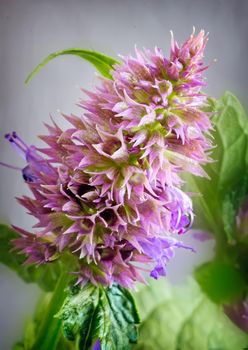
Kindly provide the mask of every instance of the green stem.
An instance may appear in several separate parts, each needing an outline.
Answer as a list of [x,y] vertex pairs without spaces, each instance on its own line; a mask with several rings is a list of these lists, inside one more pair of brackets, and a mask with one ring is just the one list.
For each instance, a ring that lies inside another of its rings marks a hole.
[[59,340],[61,336],[61,320],[54,317],[61,307],[64,301],[66,294],[65,290],[72,276],[67,272],[62,272],[59,278],[52,296],[41,323],[38,329],[38,332],[34,346],[31,348],[34,350],[55,350],[57,346]]

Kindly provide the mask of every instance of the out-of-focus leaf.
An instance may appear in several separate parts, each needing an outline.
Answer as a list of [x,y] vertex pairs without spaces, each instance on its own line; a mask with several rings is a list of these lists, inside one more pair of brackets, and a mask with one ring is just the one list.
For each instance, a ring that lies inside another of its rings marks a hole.
[[113,67],[113,65],[119,63],[118,61],[113,58],[103,54],[95,51],[78,48],[72,48],[53,53],[46,57],[28,76],[25,82],[27,84],[43,67],[53,59],[56,57],[64,55],[72,55],[77,56],[91,63],[103,76],[107,78],[112,79],[111,73],[110,73]]
[[[216,146],[213,151],[212,156],[214,162],[207,165],[205,169],[212,180],[186,175],[187,190],[202,194],[194,199],[194,207],[196,214],[196,224],[202,229],[206,229],[216,235],[216,236],[226,234],[229,241],[233,243],[234,239],[232,229],[234,220],[237,210],[237,204],[248,192],[247,182],[248,160],[248,118],[243,108],[237,98],[229,92],[226,92],[224,96],[212,105],[212,111],[215,112],[213,119],[215,131],[213,132],[214,142]],[[230,204],[230,198],[233,204]],[[228,221],[225,220],[228,216]]]
[[232,265],[215,261],[209,263],[205,263],[196,269],[195,274],[196,279],[202,289],[208,296],[211,300],[217,303],[228,303],[237,300],[244,294],[246,287],[246,282],[244,278],[239,269]]
[[178,333],[177,349],[184,350],[191,350],[195,349],[208,350],[244,350],[248,345],[248,338],[247,334],[242,332],[235,326],[232,323],[224,314],[222,310],[213,304],[206,300],[203,300],[194,310],[188,320],[184,324],[179,334]]
[[43,296],[42,297],[37,304],[37,306],[33,319],[28,321],[25,328],[23,340],[16,343],[12,348],[12,350],[31,350],[35,342],[35,337],[36,339],[37,332],[39,325],[42,321],[42,319],[46,313],[47,308],[49,304],[51,297],[51,293],[47,293]]
[[12,350],[25,350],[24,346],[22,342],[18,342],[14,344],[12,348]]
[[40,350],[38,349],[47,350],[75,350],[74,344],[66,340],[61,331],[61,320],[54,318],[54,314],[59,310],[65,298],[66,294],[63,286],[68,283],[69,274],[64,282],[59,278],[57,288],[54,292],[44,293],[37,304],[36,310],[34,314],[33,319],[28,321],[25,327],[23,340],[18,342],[13,346],[12,350]]
[[135,300],[142,320],[144,320],[155,307],[161,303],[171,299],[173,297],[174,289],[165,279],[161,278],[157,280],[149,279],[149,284],[145,286],[143,284],[138,286],[138,293],[134,293]]
[[136,324],[139,323],[139,319],[133,298],[127,290],[117,285],[104,289],[89,283],[81,289],[73,287],[71,295],[66,298],[65,302],[57,316],[63,320],[63,329],[65,336],[68,340],[75,341],[78,349],[83,350],[90,349],[96,340],[100,340],[102,350],[117,350],[121,349],[126,350],[130,349],[130,343],[137,342],[137,328]]
[[0,262],[16,272],[25,282],[30,283],[36,283],[43,289],[47,291],[53,290],[56,284],[58,278],[61,272],[61,266],[60,262],[54,262],[47,264],[39,266],[28,266],[23,264],[26,259],[24,255],[17,252],[13,250],[13,245],[11,244],[11,240],[18,237],[18,234],[12,229],[6,225],[0,223]]
[[[212,303],[200,290],[196,283],[192,281],[183,287],[172,286],[162,279],[154,283],[149,287],[143,287],[135,296],[136,303],[141,312],[142,322],[139,330],[140,334],[138,344],[133,347],[134,350],[217,350],[243,350],[248,344],[248,335],[241,331],[229,320],[220,307]],[[156,305],[154,298],[154,290],[156,294],[160,291],[160,297]],[[142,305],[151,304],[153,306],[142,312]],[[164,301],[161,300],[164,294]]]
[[244,294],[245,284],[245,275],[247,268],[247,263],[244,259],[246,254],[243,247],[244,243],[244,237],[237,232],[237,217],[238,211],[242,203],[248,194],[248,118],[243,108],[237,98],[227,91],[222,98],[212,104],[212,112],[215,112],[213,119],[215,131],[213,132],[214,142],[216,146],[213,151],[212,157],[214,161],[206,166],[206,170],[210,177],[210,180],[186,175],[187,187],[189,191],[200,193],[200,196],[194,198],[194,210],[196,214],[196,226],[202,229],[206,229],[214,235],[216,239],[216,253],[215,262],[198,268],[196,272],[196,278],[205,293],[214,301],[220,303],[225,302],[229,302]]
[[134,346],[134,350],[160,350],[164,349],[169,350],[176,349],[177,339],[177,335],[181,328],[184,322],[201,300],[197,287],[192,288],[191,293],[186,288],[178,289],[169,284],[166,280],[161,278],[159,281],[149,281],[149,286],[141,287],[140,291],[134,295],[139,312],[140,311],[142,322],[139,331],[140,334],[138,344]]
[[215,124],[216,132],[214,136],[218,147],[216,147],[216,153],[217,157],[216,170],[218,169],[218,183],[220,191],[225,191],[227,187],[232,187],[240,182],[240,175],[245,175],[244,170],[247,169],[248,137],[248,121],[247,114],[238,100],[235,96],[228,92],[226,92],[222,99],[219,100],[217,106],[217,114],[215,118]]
[[[35,340],[32,350],[56,350],[61,337],[61,328],[62,324],[61,320],[55,317],[61,308],[66,298],[68,286],[70,285],[72,279],[72,275],[68,273],[66,269],[61,274],[58,280],[48,305],[42,316],[41,320],[38,325],[36,333]],[[71,263],[69,260],[69,266]],[[68,267],[71,268],[72,265]]]
[[246,173],[241,176],[241,178],[239,183],[237,187],[231,191],[227,191],[227,192],[224,196],[223,200],[222,205],[223,220],[224,230],[227,236],[229,243],[235,243],[236,226],[237,222],[236,219],[238,211],[245,198],[248,193],[248,173]]

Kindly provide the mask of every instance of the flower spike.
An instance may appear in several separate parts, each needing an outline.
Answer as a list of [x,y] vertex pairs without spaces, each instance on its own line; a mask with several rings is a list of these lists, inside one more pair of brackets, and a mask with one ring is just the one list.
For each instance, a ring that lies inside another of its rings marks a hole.
[[175,238],[175,235],[187,232],[192,226],[194,217],[191,199],[181,188],[182,183],[181,174],[186,172],[200,176],[206,176],[202,166],[210,161],[209,152],[212,146],[209,136],[212,127],[209,113],[205,111],[208,101],[201,88],[205,86],[203,56],[207,40],[204,30],[197,34],[193,33],[183,45],[179,47],[172,34],[170,55],[167,59],[158,47],[155,51],[135,49],[136,56],[121,57],[121,62],[111,64],[112,80],[101,76],[94,92],[86,92],[88,98],[78,103],[85,110],[80,117],[64,116],[72,125],[69,129],[63,130],[55,124],[47,126],[48,134],[40,137],[48,146],[39,150],[33,146],[29,146],[14,132],[5,136],[11,144],[26,161],[26,165],[22,170],[23,177],[33,194],[32,198],[24,196],[18,200],[38,221],[32,233],[17,229],[21,235],[15,242],[15,247],[28,256],[27,263],[43,264],[57,259],[66,251],[76,256],[79,264],[78,282],[83,284],[90,280],[93,284],[111,285],[116,282],[125,287],[132,287],[136,281],[144,282],[143,271],[149,271],[153,278],[166,275],[166,265],[173,258],[176,248],[192,249]]

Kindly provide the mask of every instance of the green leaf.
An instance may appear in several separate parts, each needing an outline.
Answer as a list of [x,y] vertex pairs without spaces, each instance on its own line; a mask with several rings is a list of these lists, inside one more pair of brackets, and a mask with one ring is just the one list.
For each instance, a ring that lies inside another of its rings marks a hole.
[[212,104],[212,112],[215,112],[213,119],[215,131],[213,133],[214,142],[216,146],[213,151],[212,156],[214,161],[206,166],[205,170],[210,176],[211,180],[188,175],[185,175],[187,186],[187,190],[202,194],[194,199],[194,206],[196,214],[196,225],[202,229],[206,229],[222,240],[226,237],[232,245],[235,239],[233,229],[237,208],[240,201],[248,192],[247,180],[248,162],[248,118],[243,108],[236,97],[227,91],[224,96],[218,101]]
[[248,120],[244,109],[236,97],[230,93],[228,91],[217,104],[217,112],[220,114],[215,117],[216,132],[215,136],[218,146],[216,150],[217,158],[219,164],[214,166],[217,168],[219,172],[218,177],[220,190],[225,190],[225,188],[239,182],[240,175],[247,166],[246,158],[248,150],[247,140],[248,128]]
[[[243,350],[248,344],[248,335],[241,331],[229,320],[220,307],[212,303],[200,290],[196,283],[192,280],[187,285],[181,286],[171,286],[164,278],[158,281],[152,282],[150,286],[142,288],[135,296],[136,303],[142,314],[142,322],[139,331],[139,343],[133,347],[133,350],[216,350]],[[158,300],[154,299],[154,295],[158,295],[160,292],[160,296]],[[146,310],[142,313],[142,307],[144,304]]]
[[149,284],[145,286],[142,284],[138,286],[139,291],[138,293],[134,293],[135,301],[141,317],[141,319],[145,319],[154,308],[159,304],[171,299],[173,296],[174,291],[173,287],[162,278],[158,279],[160,280],[149,279]]
[[229,303],[233,301],[238,300],[244,294],[246,287],[246,282],[244,278],[239,269],[231,265],[217,261],[212,261],[214,262],[206,263],[197,268],[195,272],[195,277],[202,289],[208,296],[211,300],[217,303]]
[[208,301],[203,299],[201,303],[195,308],[190,316],[183,325],[178,335],[177,345],[177,349],[188,350],[196,349],[207,350],[244,350],[248,345],[248,336],[233,325],[229,319],[224,315],[222,310]]
[[19,268],[20,264],[22,264],[25,259],[23,255],[13,254],[9,251],[14,248],[10,241],[18,237],[18,235],[13,229],[6,225],[2,224],[0,224],[0,262],[4,264],[11,268],[11,269],[16,270]]
[[101,346],[102,350],[113,349],[130,349],[129,343],[136,343],[138,337],[136,324],[140,322],[139,316],[136,308],[135,303],[131,294],[128,290],[121,287],[117,285],[114,285],[110,288],[106,289],[102,295],[103,297],[102,301],[99,305],[102,314],[105,320],[105,325],[108,321],[109,329],[100,328],[100,333]]
[[27,325],[26,323],[24,334],[23,341],[19,341],[12,346],[12,350],[18,350],[20,349],[25,350],[23,349],[28,350],[32,349],[33,345],[34,345],[37,331],[38,327],[42,320],[45,314],[51,299],[51,294],[53,293],[45,293],[45,295],[40,298],[37,304],[35,312],[32,320],[28,320]]
[[198,288],[194,285],[194,289],[190,290],[190,294],[186,288],[176,288],[169,284],[166,279],[161,278],[157,281],[151,280],[149,282],[149,286],[141,287],[140,291],[134,295],[137,306],[140,311],[142,322],[139,331],[140,335],[138,344],[134,346],[134,350],[165,350],[176,350],[177,336],[184,322],[188,317],[194,308],[197,306],[201,299],[199,296]]
[[100,340],[102,350],[109,350],[130,349],[130,343],[137,342],[137,331],[136,324],[140,322],[133,299],[130,293],[125,289],[116,285],[105,289],[88,283],[81,290],[78,286],[73,288],[70,295],[66,298],[65,302],[57,316],[63,320],[63,329],[65,337],[69,340],[76,341],[77,347],[81,350],[90,349],[96,340]]
[[12,346],[12,350],[25,350],[24,344],[22,342],[18,342],[16,343]]
[[83,339],[85,343],[89,342],[89,346],[93,340],[88,341],[87,336],[90,331],[90,329],[96,308],[99,301],[99,290],[94,286],[88,283],[81,291],[79,287],[75,287],[71,289],[71,293],[66,299],[61,309],[57,315],[57,317],[63,319],[63,331],[65,336],[68,340],[75,341],[78,337]]
[[[211,180],[190,176],[186,176],[187,186],[187,190],[200,193],[199,197],[194,199],[194,210],[196,214],[196,225],[201,229],[205,229],[212,233],[216,239],[216,253],[215,262],[211,264],[206,264],[198,268],[195,275],[203,290],[214,301],[218,303],[231,301],[241,295],[244,291],[245,287],[243,263],[241,261],[245,255],[240,248],[243,244],[241,235],[237,234],[236,219],[240,206],[248,194],[248,118],[243,108],[235,96],[228,92],[220,100],[212,104],[212,110],[215,114],[213,119],[215,130],[213,134],[215,146],[212,156],[214,162],[209,164],[205,169],[210,176]],[[236,283],[231,280],[234,279]]]
[[48,264],[37,266],[28,266],[23,264],[26,259],[24,255],[20,254],[13,250],[13,246],[10,241],[18,237],[18,234],[12,229],[6,225],[0,223],[0,262],[16,272],[25,282],[30,283],[37,283],[43,290],[49,291],[53,290],[56,284],[58,277],[61,272],[61,265],[59,261],[53,262]]
[[236,218],[240,207],[244,201],[248,192],[248,175],[246,172],[241,178],[238,186],[237,186],[232,190],[227,190],[227,191],[223,198],[222,205],[222,211],[224,230],[226,234],[229,243],[235,243],[236,235]]
[[47,63],[48,63],[53,59],[56,57],[63,55],[74,55],[79,57],[91,63],[103,76],[107,78],[112,79],[111,73],[110,73],[112,69],[114,64],[118,64],[119,62],[113,58],[110,57],[95,51],[82,49],[80,48],[72,48],[70,49],[63,50],[61,51],[55,52],[46,57],[34,70],[30,73],[25,81],[26,85]]

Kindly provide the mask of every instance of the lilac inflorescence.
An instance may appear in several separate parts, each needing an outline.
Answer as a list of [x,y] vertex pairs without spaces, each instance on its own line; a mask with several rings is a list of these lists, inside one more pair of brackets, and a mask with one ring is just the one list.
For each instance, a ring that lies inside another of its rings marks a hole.
[[207,68],[203,66],[203,53],[207,38],[202,30],[197,36],[193,34],[180,48],[172,37],[171,53],[168,59],[164,57],[162,51],[156,47],[155,53],[148,50],[140,51],[136,49],[136,57],[123,57],[121,63],[115,65],[112,72],[113,80],[101,78],[95,92],[86,92],[88,99],[78,103],[85,111],[81,117],[63,115],[72,126],[64,131],[55,123],[47,126],[49,134],[40,137],[48,146],[38,151],[34,146],[28,147],[15,133],[5,136],[26,160],[27,164],[22,171],[23,177],[33,194],[33,198],[25,196],[18,200],[38,221],[35,234],[17,228],[21,235],[15,242],[15,246],[29,257],[27,262],[40,264],[55,260],[67,250],[77,256],[79,263],[78,282],[83,283],[89,280],[96,284],[111,285],[114,281],[125,287],[132,287],[135,281],[143,281],[143,271],[149,271],[152,277],[157,278],[166,274],[166,264],[174,255],[174,251],[176,247],[190,248],[170,235],[184,233],[191,227],[193,220],[192,202],[189,196],[180,189],[182,182],[180,174],[186,172],[205,177],[202,165],[209,161],[209,152],[211,145],[208,135],[211,129],[210,116],[205,110],[208,98],[200,90],[205,84],[202,73]]

